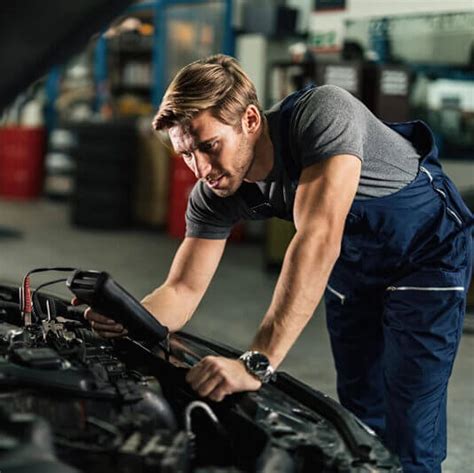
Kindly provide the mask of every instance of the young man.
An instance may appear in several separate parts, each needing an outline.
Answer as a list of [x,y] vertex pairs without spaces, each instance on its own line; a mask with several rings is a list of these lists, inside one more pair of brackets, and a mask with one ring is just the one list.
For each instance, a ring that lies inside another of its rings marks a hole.
[[[175,152],[180,154],[199,180],[191,193],[186,216],[187,232],[164,284],[143,300],[143,304],[173,331],[180,329],[190,319],[216,271],[232,226],[241,219],[262,219],[274,216],[294,221],[297,231],[288,248],[271,304],[248,351],[240,360],[208,356],[190,370],[187,379],[199,395],[217,401],[234,392],[258,389],[279,365],[311,317],[326,288],[327,321],[338,375],[338,392],[341,403],[379,433],[394,452],[399,453],[405,472],[438,472],[446,453],[446,390],[461,332],[470,268],[470,228],[473,218],[450,181],[442,172],[431,132],[421,121],[386,126],[348,92],[333,86],[311,87],[290,96],[266,113],[262,113],[253,85],[234,59],[220,54],[188,65],[179,72],[166,92],[153,124],[155,129],[167,131]],[[120,336],[125,328],[89,310],[87,317],[102,336]]]

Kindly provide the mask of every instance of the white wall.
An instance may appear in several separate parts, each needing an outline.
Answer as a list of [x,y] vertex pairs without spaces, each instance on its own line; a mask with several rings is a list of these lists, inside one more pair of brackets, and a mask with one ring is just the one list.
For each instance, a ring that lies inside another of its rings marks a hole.
[[369,16],[378,16],[404,14],[429,13],[467,11],[474,11],[474,0],[347,0],[347,9],[349,17],[353,18]]
[[[369,28],[370,18],[387,16],[394,17],[401,16],[432,15],[456,12],[460,13],[451,31],[445,25],[437,30],[436,24],[428,18],[399,19],[391,21],[392,45],[394,56],[410,62],[422,62],[465,65],[469,60],[471,46],[474,42],[474,0],[346,0],[346,9],[335,12],[314,12],[314,0],[287,0],[286,5],[299,8],[298,30],[309,31],[313,44],[317,44],[319,39],[328,37],[337,45],[341,46],[344,38],[356,40],[368,50]],[[247,2],[271,1],[273,0],[234,0],[235,25],[240,25],[242,5]],[[472,12],[463,22],[458,20],[465,12]]]
[[[368,48],[370,18],[391,17],[390,32],[392,39],[392,50],[396,57],[412,62],[446,63],[464,65],[469,61],[470,49],[474,42],[474,0],[347,0],[346,10],[331,12],[314,12],[312,0],[289,0],[289,4],[299,7],[306,25],[301,25],[308,28],[313,44],[317,44],[331,32],[336,44],[341,47],[343,38],[359,41],[365,48]],[[460,13],[449,17],[444,21],[440,21],[439,13]],[[466,12],[471,12],[466,17]]]
[[[346,0],[346,9],[343,14],[349,18],[403,14],[420,13],[455,12],[460,11],[474,11],[474,0]],[[302,18],[308,20],[311,13],[313,12],[314,0],[287,0],[287,5],[296,7],[300,9]]]

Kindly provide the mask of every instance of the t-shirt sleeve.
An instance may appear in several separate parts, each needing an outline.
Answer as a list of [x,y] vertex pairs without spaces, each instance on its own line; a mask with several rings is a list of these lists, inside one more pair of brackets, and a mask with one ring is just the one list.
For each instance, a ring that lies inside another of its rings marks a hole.
[[202,182],[198,181],[191,192],[189,198],[185,216],[186,224],[186,237],[193,237],[207,239],[227,239],[231,232],[233,225],[239,221],[239,206],[235,196],[231,196],[223,198],[216,195]]
[[296,159],[300,160],[303,168],[330,157],[341,154],[349,154],[354,155],[363,161],[363,147],[365,130],[361,125],[361,103],[347,91],[337,86],[327,85],[315,88],[296,105],[292,126],[293,144],[296,151]]

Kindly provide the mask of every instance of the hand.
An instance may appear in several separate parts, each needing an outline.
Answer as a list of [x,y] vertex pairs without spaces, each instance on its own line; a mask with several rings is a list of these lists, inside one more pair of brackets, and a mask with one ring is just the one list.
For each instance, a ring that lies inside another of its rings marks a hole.
[[213,356],[208,356],[204,358],[189,371],[185,379],[197,393],[202,397],[207,397],[214,401],[222,401],[226,395],[244,391],[256,391],[261,387],[262,383],[256,378],[248,373],[242,361],[239,360]]
[[[84,312],[84,318],[89,321],[94,332],[100,336],[104,338],[115,338],[124,336],[128,334],[128,332],[122,325],[118,323],[114,320],[107,317],[92,310],[91,307],[87,307],[87,308]],[[77,298],[73,298],[71,302],[72,305],[80,305],[81,303]]]

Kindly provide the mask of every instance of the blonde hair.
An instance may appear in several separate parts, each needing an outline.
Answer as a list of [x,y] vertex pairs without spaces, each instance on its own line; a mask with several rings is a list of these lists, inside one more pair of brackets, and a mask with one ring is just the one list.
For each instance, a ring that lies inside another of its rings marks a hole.
[[153,129],[158,130],[165,130],[177,125],[187,125],[197,114],[208,109],[213,117],[223,123],[234,127],[240,130],[241,124],[241,117],[249,105],[255,105],[262,115],[262,111],[258,101],[255,87],[238,62],[232,57],[221,54],[217,54],[191,63],[180,70],[167,89],[153,122]]

